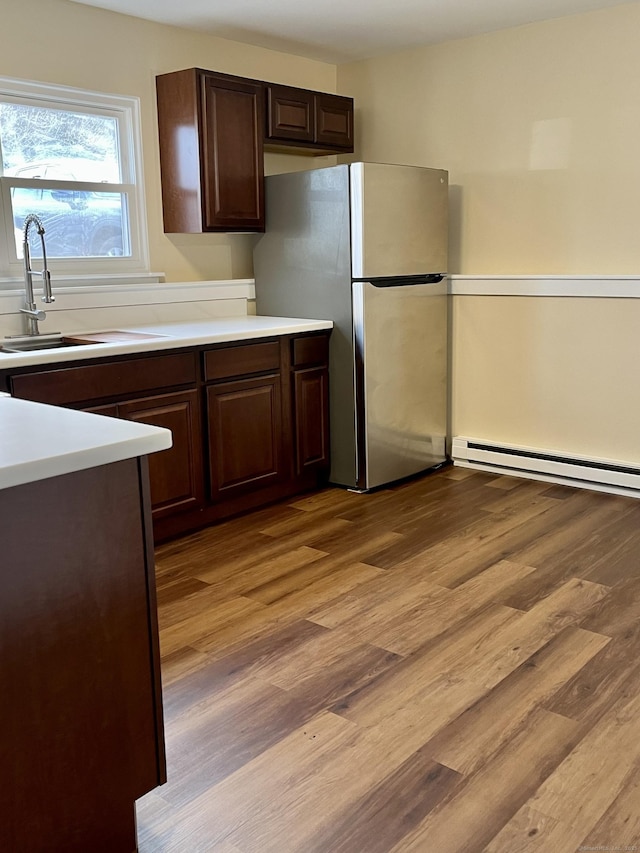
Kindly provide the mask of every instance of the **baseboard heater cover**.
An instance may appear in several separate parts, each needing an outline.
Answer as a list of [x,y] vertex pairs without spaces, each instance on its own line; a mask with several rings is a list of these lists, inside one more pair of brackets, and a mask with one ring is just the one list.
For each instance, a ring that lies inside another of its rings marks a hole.
[[452,440],[452,457],[455,465],[525,478],[540,480],[613,493],[640,497],[640,466],[612,460],[576,456],[571,454],[560,454],[552,451],[491,442],[459,436]]

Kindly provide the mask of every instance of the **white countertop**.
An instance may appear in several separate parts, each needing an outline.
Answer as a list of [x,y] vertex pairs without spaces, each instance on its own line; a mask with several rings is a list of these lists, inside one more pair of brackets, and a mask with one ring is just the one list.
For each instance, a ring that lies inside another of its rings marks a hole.
[[[324,320],[309,320],[248,315],[200,321],[128,326],[120,325],[111,328],[119,331],[136,332],[159,336],[146,340],[92,344],[57,348],[34,352],[12,353],[0,352],[0,369],[56,362],[69,362],[87,358],[104,357],[131,353],[156,351],[273,336],[327,330],[333,328],[333,322]],[[94,328],[81,331],[84,333],[102,331]]]
[[169,448],[172,443],[171,431],[165,429],[113,418],[31,402],[0,395],[0,489],[8,488],[155,452]]

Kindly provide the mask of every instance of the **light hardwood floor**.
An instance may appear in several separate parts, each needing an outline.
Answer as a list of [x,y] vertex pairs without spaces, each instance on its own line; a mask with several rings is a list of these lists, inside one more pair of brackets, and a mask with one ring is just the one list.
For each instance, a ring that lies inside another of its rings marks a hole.
[[138,802],[140,853],[481,853],[572,853],[580,849],[640,849],[640,500],[449,468],[430,476],[366,496],[333,488],[214,527],[158,548],[157,561],[169,782]]

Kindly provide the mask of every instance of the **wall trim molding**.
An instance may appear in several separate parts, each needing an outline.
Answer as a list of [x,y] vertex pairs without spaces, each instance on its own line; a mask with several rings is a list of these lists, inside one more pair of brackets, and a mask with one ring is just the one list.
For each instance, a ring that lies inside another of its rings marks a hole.
[[567,275],[451,275],[449,279],[450,283],[450,292],[455,296],[511,296],[605,298],[640,298],[640,275],[583,275],[579,276]]
[[[255,298],[254,279],[238,279],[233,280],[188,282],[123,284],[56,286],[56,281],[52,280],[53,289],[56,302],[46,306],[47,312],[146,305],[155,305],[236,299],[248,300]],[[17,289],[0,292],[0,315],[17,313],[24,302],[24,289]],[[36,295],[38,303],[40,295],[37,291]]]

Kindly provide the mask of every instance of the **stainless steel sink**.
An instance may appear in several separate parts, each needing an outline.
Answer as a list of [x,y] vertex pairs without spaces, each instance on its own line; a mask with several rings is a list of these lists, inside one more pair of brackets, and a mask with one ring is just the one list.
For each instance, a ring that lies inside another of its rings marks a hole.
[[28,352],[83,345],[81,343],[66,339],[64,336],[59,335],[54,337],[48,336],[29,338],[5,339],[0,348],[0,353],[17,353]]

